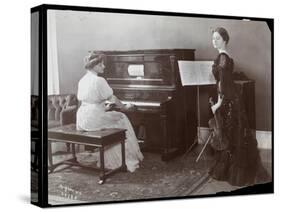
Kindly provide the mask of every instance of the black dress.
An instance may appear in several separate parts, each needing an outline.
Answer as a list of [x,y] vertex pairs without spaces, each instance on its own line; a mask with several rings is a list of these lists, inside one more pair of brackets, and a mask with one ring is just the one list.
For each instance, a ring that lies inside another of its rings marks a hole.
[[248,121],[241,95],[236,91],[233,79],[233,73],[234,61],[225,53],[220,53],[214,62],[212,71],[217,83],[217,90],[218,94],[223,95],[223,100],[222,104],[216,112],[217,115],[220,115],[222,139],[225,141],[226,148],[215,150],[215,164],[210,170],[210,174],[214,179],[226,181],[233,185],[240,186],[255,184],[258,180],[257,177],[267,178],[265,169],[262,167],[256,140],[249,129]]

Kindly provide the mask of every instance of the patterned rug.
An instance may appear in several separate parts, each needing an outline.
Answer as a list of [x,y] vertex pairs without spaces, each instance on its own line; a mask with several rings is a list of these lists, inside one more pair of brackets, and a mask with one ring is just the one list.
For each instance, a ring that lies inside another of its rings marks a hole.
[[140,165],[139,169],[132,173],[128,172],[123,172],[117,173],[109,177],[103,185],[98,185],[98,172],[88,170],[77,167],[65,167],[61,166],[56,169],[54,173],[49,174],[49,204],[66,204],[86,202],[93,202],[91,203],[133,200],[140,200],[151,199],[168,198],[188,196],[192,194],[199,186],[208,180],[206,160],[201,160],[196,163],[195,160],[198,154],[196,152],[191,152],[186,156],[182,156],[167,162],[162,162],[159,154],[144,153],[144,159]]

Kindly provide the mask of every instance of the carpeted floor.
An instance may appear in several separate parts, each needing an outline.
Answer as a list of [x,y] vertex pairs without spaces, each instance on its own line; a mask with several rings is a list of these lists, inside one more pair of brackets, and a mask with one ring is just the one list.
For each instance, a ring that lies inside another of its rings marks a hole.
[[[233,191],[240,187],[234,187],[225,182],[219,182],[209,178],[207,171],[213,162],[212,157],[208,156],[208,151],[202,156],[199,162],[195,162],[199,152],[202,147],[198,145],[192,152],[168,162],[161,161],[160,155],[149,153],[144,153],[144,159],[140,167],[134,173],[126,172],[117,173],[109,177],[103,185],[98,185],[98,172],[88,170],[77,167],[69,167],[64,165],[57,167],[54,173],[49,174],[49,203],[53,205],[85,203],[109,202],[129,200],[139,200],[177,197],[212,194],[223,191]],[[54,163],[72,156],[68,154],[61,154],[54,157]],[[268,165],[264,164],[271,177],[271,161]],[[267,153],[262,158],[269,159],[272,153]]]
[[[186,156],[179,157],[169,162],[165,162],[161,161],[160,155],[149,153],[144,153],[144,159],[139,169],[137,169],[134,173],[126,172],[117,173],[109,177],[103,185],[98,185],[98,172],[88,170],[77,167],[73,167],[67,168],[62,166],[57,168],[54,173],[49,174],[49,204],[68,204],[80,202],[99,202],[116,201],[160,198],[186,196],[191,194],[197,187],[208,179],[206,161],[202,160],[197,163],[195,161],[197,154],[192,152]],[[63,156],[57,156],[58,158]]]

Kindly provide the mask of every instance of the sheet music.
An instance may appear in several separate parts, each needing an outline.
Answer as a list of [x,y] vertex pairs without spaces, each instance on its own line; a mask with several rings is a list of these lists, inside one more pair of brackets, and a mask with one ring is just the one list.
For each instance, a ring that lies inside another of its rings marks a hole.
[[128,67],[128,72],[130,76],[139,77],[144,77],[144,66],[143,64],[133,65],[130,64]]
[[212,69],[213,61],[178,61],[179,68],[181,80],[183,86],[190,85],[205,85],[216,84],[216,81],[212,73]]

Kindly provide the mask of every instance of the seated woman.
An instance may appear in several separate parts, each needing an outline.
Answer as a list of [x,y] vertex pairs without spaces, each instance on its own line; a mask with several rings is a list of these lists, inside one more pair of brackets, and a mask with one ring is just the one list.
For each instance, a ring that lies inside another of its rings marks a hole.
[[[130,122],[126,116],[126,115],[120,112],[112,111],[108,111],[105,102],[106,100],[113,103],[118,107],[123,108],[130,107],[123,105],[119,99],[113,95],[113,91],[105,79],[97,75],[103,73],[105,67],[104,63],[105,55],[92,53],[90,55],[85,57],[84,62],[87,72],[80,80],[78,86],[78,95],[77,93],[78,100],[83,102],[77,112],[77,129],[79,130],[92,131],[107,128],[121,128],[126,129],[125,151],[126,155],[126,163],[127,169],[131,172],[135,171],[139,166],[139,162],[144,159],[140,150],[136,136]],[[115,169],[121,165],[121,147],[119,143],[115,145],[111,146],[105,150],[105,168]]]

